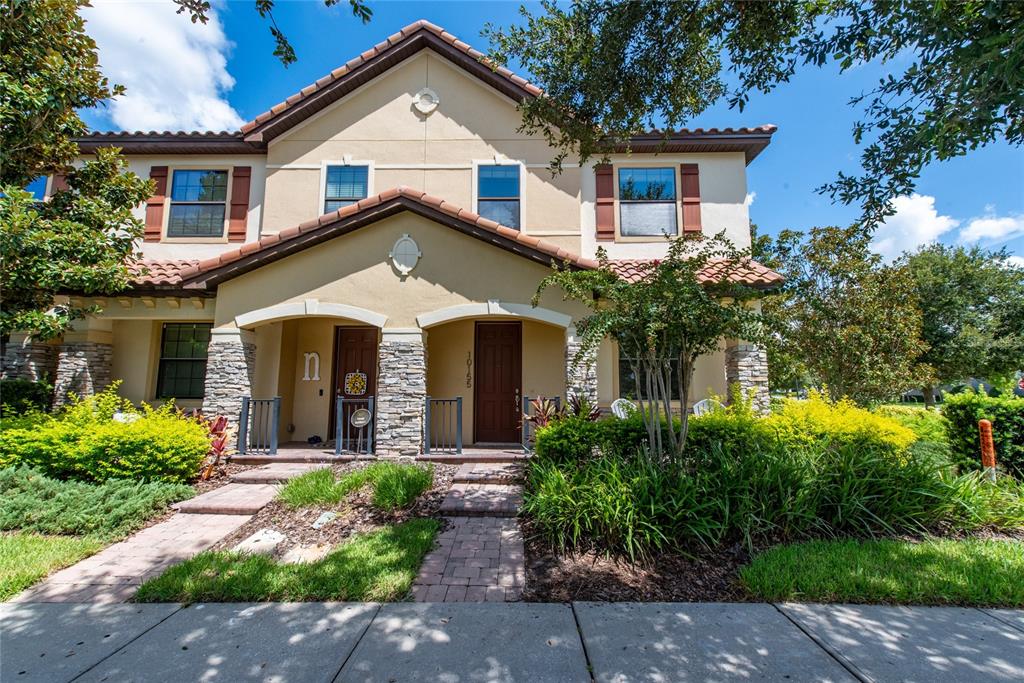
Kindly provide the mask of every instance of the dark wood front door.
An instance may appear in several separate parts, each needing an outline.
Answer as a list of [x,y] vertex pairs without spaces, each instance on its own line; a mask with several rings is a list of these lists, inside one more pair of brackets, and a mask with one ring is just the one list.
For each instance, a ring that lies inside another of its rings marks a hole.
[[[331,400],[329,433],[331,438],[335,438],[337,403],[335,399],[339,396],[343,396],[347,399],[363,399],[376,396],[377,363],[378,355],[378,329],[371,327],[335,327],[335,335],[332,390],[333,399]],[[361,373],[366,375],[365,390],[361,393],[349,393],[345,376],[350,373]],[[345,413],[367,406],[354,402],[350,408],[347,404]],[[346,414],[343,419],[350,417]]]
[[520,322],[477,322],[475,330],[475,395],[474,405],[475,439],[476,443],[517,443],[520,439],[521,413],[521,356],[522,330]]

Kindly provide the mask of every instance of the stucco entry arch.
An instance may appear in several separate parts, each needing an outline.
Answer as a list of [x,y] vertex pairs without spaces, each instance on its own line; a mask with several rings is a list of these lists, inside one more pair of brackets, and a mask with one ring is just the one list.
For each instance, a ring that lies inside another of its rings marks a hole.
[[424,329],[441,324],[459,320],[493,316],[501,316],[532,320],[567,329],[572,325],[572,316],[549,309],[520,303],[504,302],[497,300],[490,300],[486,303],[471,303],[447,307],[421,314],[416,317],[418,326]]
[[300,317],[333,317],[349,319],[382,329],[388,319],[386,315],[364,308],[338,303],[321,302],[317,299],[305,299],[304,301],[276,304],[235,316],[235,323],[238,328],[252,328],[262,324]]

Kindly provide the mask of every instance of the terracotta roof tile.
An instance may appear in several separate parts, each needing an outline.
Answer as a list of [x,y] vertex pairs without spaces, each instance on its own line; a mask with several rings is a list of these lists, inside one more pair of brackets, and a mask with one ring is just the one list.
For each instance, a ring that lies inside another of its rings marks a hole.
[[[749,258],[740,266],[734,269],[729,277],[730,281],[760,288],[768,288],[777,286],[783,282],[783,277],[778,273]],[[611,269],[625,280],[634,282],[643,279],[649,272],[650,267],[659,261],[652,259],[619,259],[610,261]],[[703,281],[708,282],[717,282],[729,266],[726,260],[722,259],[709,264],[701,274]]]
[[[212,258],[201,260],[144,260],[133,266],[136,273],[135,282],[137,286],[172,286],[179,285],[246,257],[257,255],[277,245],[387,202],[399,201],[412,202],[456,218],[467,225],[490,232],[561,262],[567,262],[580,268],[593,269],[599,265],[595,260],[572,253],[553,243],[502,225],[415,189],[399,186],[297,226],[263,236],[258,241],[247,243]],[[761,288],[774,287],[782,282],[782,276],[754,260],[749,260],[731,274],[730,280]],[[612,270],[627,281],[638,281],[644,277],[655,260],[647,259],[621,259],[610,261]],[[710,265],[702,275],[707,282],[717,281],[728,265],[724,260]],[[141,266],[149,269],[147,274],[141,275]]]
[[129,265],[129,269],[132,274],[133,282],[139,286],[171,286],[179,284],[182,278],[182,273],[199,264],[199,260],[167,260],[143,259]]

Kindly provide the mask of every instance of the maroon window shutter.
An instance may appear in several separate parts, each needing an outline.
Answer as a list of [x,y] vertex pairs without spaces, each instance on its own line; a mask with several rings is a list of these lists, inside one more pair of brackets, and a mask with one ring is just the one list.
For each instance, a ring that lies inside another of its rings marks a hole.
[[683,235],[698,235],[702,233],[701,216],[701,207],[698,165],[690,163],[681,164],[681,169],[683,228]]
[[251,167],[241,167],[235,166],[232,172],[232,187],[229,218],[228,237],[229,242],[244,242],[246,238],[251,172]]
[[52,196],[58,192],[65,191],[69,189],[69,188],[65,174],[53,174],[51,182],[49,196]]
[[150,179],[155,181],[156,187],[154,195],[147,200],[145,218],[144,242],[160,242],[162,232],[164,208],[167,186],[168,166],[152,166],[150,173]]
[[614,179],[612,166],[608,164],[595,165],[596,187],[596,240],[601,241],[614,241]]

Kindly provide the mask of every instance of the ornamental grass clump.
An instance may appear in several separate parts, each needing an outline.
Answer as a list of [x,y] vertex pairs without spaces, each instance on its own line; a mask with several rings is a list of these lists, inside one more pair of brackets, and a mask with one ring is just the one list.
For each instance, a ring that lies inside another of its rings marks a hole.
[[291,507],[335,506],[349,494],[366,486],[370,486],[372,490],[372,504],[379,509],[387,511],[407,508],[433,484],[433,468],[403,463],[377,462],[360,469],[354,470],[336,478],[334,472],[328,468],[313,471],[290,480],[278,494],[278,498]]

